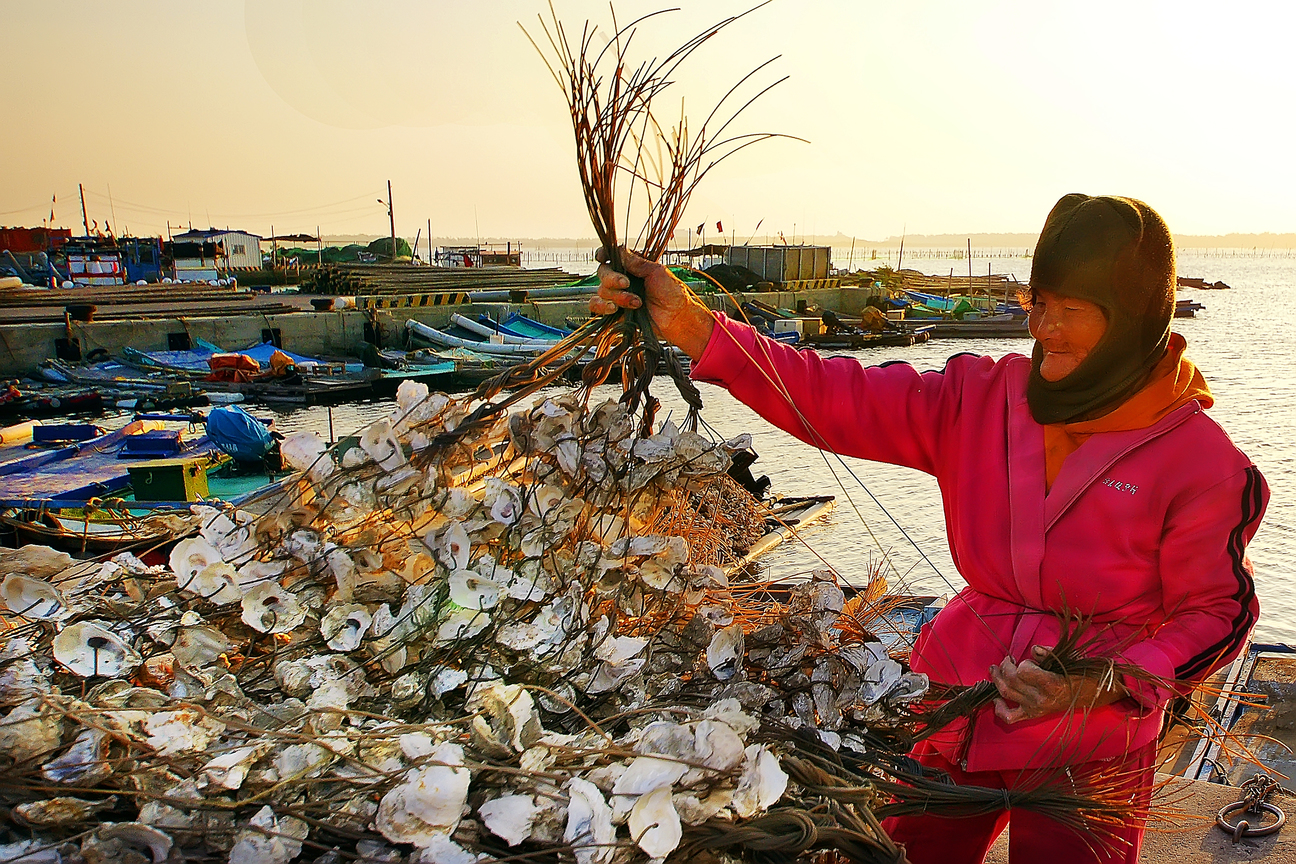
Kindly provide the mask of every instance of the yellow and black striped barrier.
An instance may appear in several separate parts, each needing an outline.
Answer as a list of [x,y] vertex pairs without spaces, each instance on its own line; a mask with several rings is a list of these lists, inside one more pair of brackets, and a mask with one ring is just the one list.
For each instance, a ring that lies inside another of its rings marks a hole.
[[438,292],[432,293],[384,295],[363,295],[355,297],[357,309],[379,309],[421,307],[433,307],[468,304],[470,300],[467,292]]
[[786,291],[797,291],[827,289],[834,289],[840,287],[841,282],[840,278],[828,278],[791,280],[779,283],[779,290]]

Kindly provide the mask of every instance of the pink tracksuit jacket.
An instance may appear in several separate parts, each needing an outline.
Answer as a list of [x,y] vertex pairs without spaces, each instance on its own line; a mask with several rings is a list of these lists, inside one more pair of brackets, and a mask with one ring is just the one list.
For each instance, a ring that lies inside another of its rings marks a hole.
[[1059,639],[1062,612],[1093,617],[1084,638],[1096,640],[1089,653],[1111,656],[1155,675],[1164,685],[1124,679],[1133,696],[1087,712],[1065,712],[1008,726],[987,709],[932,739],[939,753],[972,771],[1049,767],[1111,758],[1155,740],[1167,701],[1186,688],[1170,683],[1201,680],[1236,657],[1260,611],[1245,550],[1265,510],[1269,491],[1259,471],[1194,401],[1146,429],[1095,434],[1068,458],[1046,496],[1043,427],[1033,420],[1025,398],[1030,358],[954,355],[943,370],[920,373],[904,362],[865,367],[851,357],[826,358],[763,338],[751,328],[718,315],[716,330],[692,372],[693,379],[723,386],[770,422],[809,443],[839,454],[907,466],[935,475],[942,492],[950,552],[968,586],[918,634],[911,665],[936,681],[965,685],[987,680],[989,666],[1010,655],[1019,663],[1036,643],[1051,648]]

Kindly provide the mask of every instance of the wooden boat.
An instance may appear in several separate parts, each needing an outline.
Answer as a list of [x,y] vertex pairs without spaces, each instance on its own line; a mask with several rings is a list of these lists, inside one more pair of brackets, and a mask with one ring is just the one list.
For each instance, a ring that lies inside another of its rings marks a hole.
[[1196,277],[1185,277],[1181,276],[1177,278],[1177,288],[1189,288],[1205,290],[1229,290],[1231,286],[1221,281],[1209,282],[1202,278]]
[[827,517],[835,505],[835,496],[777,498],[769,508],[766,520],[766,533],[753,544],[742,558],[728,569],[731,573],[743,569],[760,556],[780,545],[800,528]]
[[79,554],[113,552],[161,543],[170,539],[174,534],[156,512],[141,517],[125,509],[59,510],[42,506],[33,508],[7,508],[0,511],[0,525],[12,530],[22,543],[37,543]]
[[1025,320],[1007,313],[960,320],[944,319],[931,321],[933,336],[939,338],[1030,338],[1030,333]]
[[485,313],[479,315],[477,321],[482,324],[498,332],[530,340],[552,339],[559,340],[570,334],[571,330],[551,326],[527,317],[517,312],[511,312],[507,317],[500,321],[496,322]]
[[510,357],[522,359],[534,357],[552,348],[555,343],[551,341],[528,341],[521,343],[496,343],[468,340],[410,319],[406,323],[407,331],[413,336],[442,348],[460,348],[498,357]]
[[874,332],[837,332],[805,335],[801,337],[801,343],[817,348],[826,349],[857,349],[877,347],[906,347],[915,344],[915,335],[907,332],[889,332],[875,333]]
[[1296,792],[1296,649],[1286,645],[1251,643],[1218,680],[1220,695],[1209,708],[1209,714],[1218,721],[1219,729],[1197,739],[1176,773],[1187,778],[1239,786],[1263,769],[1278,777],[1281,786],[1290,792]]
[[1176,301],[1174,312],[1174,318],[1190,318],[1195,317],[1195,312],[1205,309],[1205,305],[1190,299],[1181,299]]

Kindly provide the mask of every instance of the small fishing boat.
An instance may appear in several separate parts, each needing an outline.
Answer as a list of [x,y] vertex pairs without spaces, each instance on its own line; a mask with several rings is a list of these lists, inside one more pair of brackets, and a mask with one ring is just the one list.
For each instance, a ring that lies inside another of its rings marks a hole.
[[44,506],[29,508],[7,508],[0,511],[0,525],[12,530],[22,543],[38,543],[81,555],[105,552],[115,552],[164,542],[173,536],[173,531],[160,517],[162,511],[152,510],[140,515],[114,502],[105,506],[92,504],[84,508],[51,508]]
[[491,344],[520,345],[531,345],[544,344],[551,347],[559,341],[561,337],[544,336],[538,337],[521,336],[495,326],[457,314],[452,314],[450,320],[452,324],[473,335],[482,339]]
[[1272,773],[1286,791],[1296,793],[1296,648],[1283,644],[1252,643],[1223,673],[1219,682],[1219,695],[1208,714],[1218,721],[1218,728],[1196,740],[1178,773],[1186,778],[1239,786],[1261,771]]
[[797,529],[826,518],[835,506],[835,496],[816,496],[812,497],[789,497],[777,499],[770,504],[766,517],[766,533],[751,545],[743,557],[730,568],[730,572],[741,570],[758,558],[780,545],[790,537],[796,536]]
[[485,312],[478,316],[478,322],[499,332],[531,340],[551,339],[557,341],[571,334],[571,330],[551,326],[527,317],[517,312],[512,312],[501,321],[497,322],[491,319]]
[[32,501],[80,501],[115,496],[131,484],[131,466],[160,459],[191,460],[205,464],[214,464],[227,458],[203,432],[186,436],[185,429],[173,428],[178,424],[157,419],[136,419],[121,429],[80,442],[45,450],[31,449],[0,464],[0,506],[23,506]]
[[933,336],[939,338],[1031,338],[1026,319],[1005,313],[961,320],[945,319],[931,321]]
[[1206,308],[1203,304],[1191,299],[1181,299],[1176,301],[1174,312],[1174,318],[1190,318],[1195,317],[1195,313]]
[[839,332],[811,334],[801,337],[801,343],[820,349],[850,350],[877,347],[909,347],[917,341],[914,334],[909,332]]
[[1221,281],[1209,282],[1201,277],[1187,277],[1179,276],[1177,279],[1177,288],[1188,288],[1206,290],[1229,290],[1231,286]]
[[484,354],[500,357],[529,358],[536,356],[552,348],[555,342],[546,340],[538,340],[509,343],[498,343],[471,340],[457,336],[411,319],[406,322],[407,331],[413,336],[442,348],[452,348],[465,349]]

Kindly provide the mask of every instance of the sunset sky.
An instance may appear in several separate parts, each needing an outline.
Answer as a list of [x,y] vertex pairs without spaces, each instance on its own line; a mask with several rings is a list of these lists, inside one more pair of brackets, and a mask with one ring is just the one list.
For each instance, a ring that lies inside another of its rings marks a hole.
[[[718,167],[695,195],[684,224],[721,222],[738,235],[841,233],[871,240],[907,233],[1036,231],[1056,198],[1072,190],[1143,197],[1181,234],[1296,231],[1296,70],[1291,61],[1292,6],[1278,3],[1116,2],[875,2],[871,0],[775,0],[714,38],[680,69],[669,103],[699,121],[718,95],[761,62],[782,55],[758,80],[790,76],[739,120],[744,131],[785,133],[810,140],[762,143]],[[398,233],[409,237],[431,220],[433,236],[591,237],[575,172],[568,115],[561,94],[516,22],[535,32],[541,0],[331,0],[4,0],[1,67],[6,85],[0,225],[40,225],[55,195],[56,224],[80,228],[77,182],[84,183],[90,218],[138,233],[162,233],[168,224],[227,225],[257,232],[387,233],[386,180],[393,181]],[[641,52],[665,53],[708,24],[749,5],[708,0],[646,23],[636,38]],[[608,5],[596,0],[553,0],[559,16],[573,32],[588,18],[607,28]],[[619,2],[621,21],[662,7],[655,3]]]

